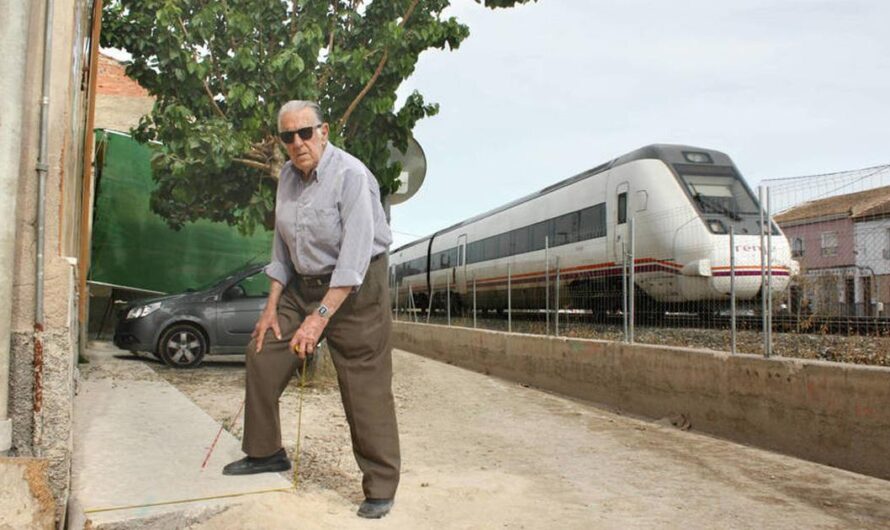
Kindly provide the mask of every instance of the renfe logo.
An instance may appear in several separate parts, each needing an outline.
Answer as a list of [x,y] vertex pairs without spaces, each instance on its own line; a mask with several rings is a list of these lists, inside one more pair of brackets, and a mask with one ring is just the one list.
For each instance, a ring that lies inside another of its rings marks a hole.
[[736,245],[735,249],[737,253],[738,252],[755,252],[759,253],[761,249],[760,245],[754,245],[748,244],[746,245]]
[[[748,244],[744,245],[736,245],[735,249],[736,253],[760,253],[761,249],[760,245],[752,244]],[[771,249],[773,253],[777,253],[778,249],[776,245],[773,245]]]

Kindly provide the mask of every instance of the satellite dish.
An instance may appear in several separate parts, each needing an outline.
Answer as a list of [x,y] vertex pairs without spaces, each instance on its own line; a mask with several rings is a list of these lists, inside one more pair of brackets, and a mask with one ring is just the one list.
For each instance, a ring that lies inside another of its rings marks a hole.
[[400,184],[399,188],[389,196],[389,203],[393,205],[403,203],[415,195],[424,181],[427,167],[426,158],[423,150],[418,142],[410,135],[405,153],[401,151],[390,142],[388,146],[390,151],[390,163],[401,163],[401,172],[399,176]]

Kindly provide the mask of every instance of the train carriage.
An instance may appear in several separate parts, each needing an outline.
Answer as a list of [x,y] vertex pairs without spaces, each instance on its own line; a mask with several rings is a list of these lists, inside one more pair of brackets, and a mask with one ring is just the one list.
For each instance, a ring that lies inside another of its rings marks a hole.
[[[392,281],[401,306],[405,308],[411,293],[415,307],[427,308],[431,291],[441,298],[449,291],[453,310],[469,305],[475,285],[477,309],[506,309],[508,281],[513,309],[542,309],[546,289],[553,290],[555,272],[560,269],[560,306],[597,312],[615,311],[621,307],[621,277],[633,245],[635,282],[641,301],[666,309],[711,310],[730,298],[730,228],[735,231],[736,295],[739,301],[758,299],[761,291],[760,221],[759,205],[729,156],[717,151],[679,145],[652,145],[637,150],[486,213],[471,218],[390,252]],[[786,238],[772,222],[772,292],[784,292],[796,267]]]

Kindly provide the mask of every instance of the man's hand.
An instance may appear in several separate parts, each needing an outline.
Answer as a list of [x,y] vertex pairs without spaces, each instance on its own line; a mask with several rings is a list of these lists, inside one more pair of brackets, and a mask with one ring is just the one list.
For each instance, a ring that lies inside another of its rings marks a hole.
[[256,342],[256,354],[262,350],[263,343],[267,330],[272,329],[277,339],[281,340],[281,332],[279,326],[276,307],[272,306],[268,306],[262,313],[251,336]]
[[329,320],[313,312],[303,320],[303,322],[290,341],[290,347],[302,360],[308,354],[313,354],[322,334]]

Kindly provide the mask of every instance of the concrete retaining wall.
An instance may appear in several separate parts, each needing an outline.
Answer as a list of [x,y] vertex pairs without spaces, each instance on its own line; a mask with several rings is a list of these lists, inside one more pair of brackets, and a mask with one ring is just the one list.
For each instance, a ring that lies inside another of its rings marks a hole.
[[693,429],[747,444],[890,480],[890,369],[799,359],[774,358],[670,347],[516,334],[452,327],[394,322],[392,343],[398,348],[502,378],[613,407],[628,413],[657,419],[682,414],[690,421]]

